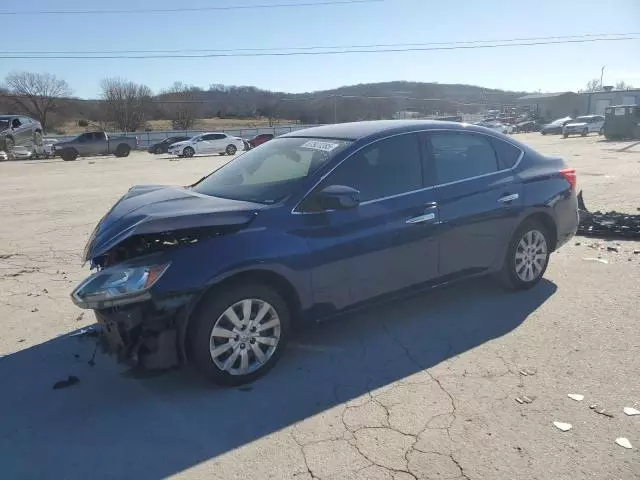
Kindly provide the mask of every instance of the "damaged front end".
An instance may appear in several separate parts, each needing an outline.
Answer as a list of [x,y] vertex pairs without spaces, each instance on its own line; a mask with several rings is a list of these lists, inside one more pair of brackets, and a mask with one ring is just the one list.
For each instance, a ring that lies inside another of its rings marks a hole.
[[[78,285],[71,295],[73,302],[81,308],[94,310],[110,349],[122,363],[147,369],[165,369],[180,365],[185,359],[183,343],[187,320],[197,292],[185,287],[185,279],[179,272],[188,271],[191,264],[179,259],[186,257],[178,254],[185,249],[195,249],[204,242],[236,232],[251,222],[257,212],[248,208],[253,205],[229,205],[228,201],[193,196],[185,189],[149,187],[144,189],[133,189],[111,209],[99,223],[87,243],[84,258],[95,272]],[[171,276],[160,289],[160,282]],[[172,266],[176,271],[170,276]]]

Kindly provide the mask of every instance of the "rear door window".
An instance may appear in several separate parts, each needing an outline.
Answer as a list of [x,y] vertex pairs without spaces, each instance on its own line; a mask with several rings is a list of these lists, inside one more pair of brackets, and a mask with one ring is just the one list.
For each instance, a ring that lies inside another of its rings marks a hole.
[[496,152],[487,136],[468,133],[448,132],[429,134],[429,149],[434,162],[438,184],[445,184],[494,173],[500,170]]

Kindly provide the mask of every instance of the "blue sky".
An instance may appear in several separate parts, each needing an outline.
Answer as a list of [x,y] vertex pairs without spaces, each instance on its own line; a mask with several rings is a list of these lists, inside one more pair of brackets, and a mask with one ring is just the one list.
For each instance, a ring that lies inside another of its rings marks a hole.
[[[148,50],[257,48],[463,41],[603,33],[640,32],[640,0],[616,0],[614,9],[601,0],[562,1],[558,0],[536,0],[532,2],[493,0],[459,0],[446,2],[425,0],[386,0],[380,3],[210,12],[160,13],[113,15],[57,15],[1,16],[3,35],[2,51]],[[304,92],[358,83],[398,80],[450,83],[464,83],[511,90],[544,91],[577,90],[600,74],[600,68],[606,64],[605,85],[621,80],[640,86],[640,40],[616,42],[518,47],[496,49],[312,56],[181,59],[108,59],[74,60],[0,59],[0,79],[12,71],[49,72],[67,80],[78,97],[99,97],[99,81],[106,76],[117,76],[148,85],[156,92],[176,81],[206,87],[211,84],[254,85],[261,88],[292,92]],[[10,10],[123,9],[166,8],[304,2],[300,0],[187,0],[181,2],[158,0],[91,2],[76,0],[25,0],[21,2],[3,2],[0,12]]]

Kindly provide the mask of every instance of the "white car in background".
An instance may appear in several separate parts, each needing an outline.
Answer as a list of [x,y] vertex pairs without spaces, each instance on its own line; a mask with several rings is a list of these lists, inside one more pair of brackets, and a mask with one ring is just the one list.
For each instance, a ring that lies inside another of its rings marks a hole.
[[239,151],[244,150],[244,142],[241,138],[232,136],[219,132],[208,132],[193,137],[188,140],[171,144],[168,150],[169,155],[176,155],[180,157],[191,157],[195,155],[208,154],[221,154],[234,155]]
[[587,115],[585,116],[580,116],[568,123],[563,128],[563,137],[566,138],[570,135],[575,134],[579,134],[586,137],[589,133],[595,132],[601,135],[604,133],[604,126],[605,120],[604,116],[598,115]]

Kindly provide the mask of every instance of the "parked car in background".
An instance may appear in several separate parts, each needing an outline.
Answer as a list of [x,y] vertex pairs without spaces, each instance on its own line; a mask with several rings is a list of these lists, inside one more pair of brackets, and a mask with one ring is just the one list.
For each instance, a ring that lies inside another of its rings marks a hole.
[[555,134],[559,135],[563,133],[563,127],[574,119],[572,117],[564,117],[555,120],[541,127],[540,132],[543,135],[551,134]]
[[149,147],[148,152],[155,154],[160,154],[167,153],[170,146],[175,143],[185,141],[192,137],[186,136],[176,136],[174,137],[170,137],[166,138],[160,142],[154,144]]
[[262,133],[264,134],[259,134],[249,140],[250,148],[254,148],[274,138],[274,134],[266,133]]
[[564,138],[574,134],[579,134],[586,137],[589,133],[597,133],[601,135],[604,133],[604,126],[605,118],[600,115],[588,115],[584,116],[581,116],[565,124],[562,131]]
[[640,139],[640,105],[619,105],[606,108],[605,115],[604,134],[607,139]]
[[181,157],[191,157],[198,154],[221,154],[234,155],[239,151],[244,150],[244,143],[241,138],[218,132],[210,132],[195,136],[185,141],[175,143],[169,146],[168,153],[174,155]]
[[0,115],[0,151],[5,151],[9,159],[14,158],[14,151],[16,146],[24,147],[37,155],[43,151],[43,132],[42,125],[37,121],[29,117],[21,115]]
[[522,121],[516,124],[514,129],[514,133],[529,133],[539,131],[541,127],[538,121],[532,120],[525,120],[527,121]]
[[98,271],[80,283],[71,296],[79,308],[93,309],[112,347],[122,359],[146,368],[168,368],[190,361],[216,383],[235,385],[253,381],[273,367],[285,350],[292,326],[305,321],[320,321],[359,306],[472,276],[494,274],[507,289],[529,289],[543,277],[552,253],[576,234],[578,219],[575,172],[561,158],[544,156],[507,136],[479,127],[457,123],[419,120],[362,122],[327,125],[288,133],[242,155],[188,187],[148,185],[131,188],[97,224],[85,248],[84,258]]
[[72,161],[79,157],[87,156],[108,155],[114,155],[117,157],[127,157],[132,149],[137,149],[139,142],[138,137],[112,137],[105,132],[101,131],[95,132],[86,132],[71,140],[57,143],[54,146],[54,152],[66,161]]
[[513,133],[514,129],[513,125],[506,125],[501,123],[497,121],[488,120],[484,120],[480,122],[478,122],[474,125],[476,125],[491,129],[495,131],[499,132],[503,134],[508,134]]

